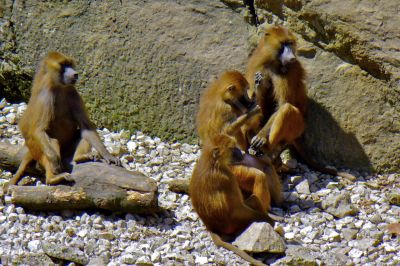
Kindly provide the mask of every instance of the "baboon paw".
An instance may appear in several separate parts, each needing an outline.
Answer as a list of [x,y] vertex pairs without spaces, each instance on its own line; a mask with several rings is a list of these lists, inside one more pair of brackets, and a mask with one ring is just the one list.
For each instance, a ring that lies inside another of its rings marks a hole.
[[267,139],[264,137],[255,136],[255,138],[254,136],[251,142],[251,148],[256,149],[256,150],[260,148],[262,146],[267,143]]
[[256,86],[260,85],[261,81],[262,83],[263,78],[264,78],[262,73],[260,72],[256,72],[255,77],[255,84]]
[[108,164],[114,164],[118,166],[121,166],[121,162],[120,159],[113,156],[109,156],[111,157],[103,158],[101,161]]
[[65,173],[64,178],[66,181],[70,181],[68,182],[74,181],[74,180],[73,176],[69,173]]

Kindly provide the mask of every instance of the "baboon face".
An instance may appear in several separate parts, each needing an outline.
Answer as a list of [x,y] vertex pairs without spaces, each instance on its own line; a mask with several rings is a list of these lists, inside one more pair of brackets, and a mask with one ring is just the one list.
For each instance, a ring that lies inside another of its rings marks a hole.
[[222,99],[233,107],[239,110],[243,113],[247,112],[255,106],[255,99],[249,99],[247,92],[249,85],[247,81],[243,76],[243,75],[235,71],[231,71],[233,72],[228,72],[224,74],[221,78],[221,82],[223,82],[223,86],[221,86],[222,90]]
[[295,37],[292,32],[287,29],[283,27],[277,26],[266,27],[265,33],[263,39],[265,48],[269,50],[270,52],[274,54],[274,58],[279,61],[282,66],[286,66],[296,61],[297,60],[295,55],[296,49],[296,41]]
[[62,65],[61,70],[61,74],[60,72],[61,78],[61,82],[67,85],[71,85],[75,84],[78,78],[78,74],[71,65]]
[[74,60],[58,52],[51,52],[43,62],[45,71],[48,75],[52,77],[52,80],[56,83],[63,85],[74,85],[78,78],[78,74],[74,68],[75,66]]

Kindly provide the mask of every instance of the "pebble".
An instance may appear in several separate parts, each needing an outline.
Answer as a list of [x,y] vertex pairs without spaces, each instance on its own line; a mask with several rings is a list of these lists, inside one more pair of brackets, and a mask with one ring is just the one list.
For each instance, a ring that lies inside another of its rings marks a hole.
[[[142,216],[134,214],[116,214],[66,210],[59,213],[41,212],[26,212],[23,208],[14,206],[9,195],[0,194],[0,258],[11,265],[19,263],[15,260],[20,254],[38,253],[42,252],[42,240],[63,247],[73,247],[85,254],[90,265],[221,265],[248,265],[240,258],[231,252],[215,246],[203,224],[194,211],[189,196],[169,192],[166,182],[175,178],[189,178],[200,152],[198,145],[183,143],[167,143],[139,132],[130,135],[129,131],[113,132],[104,129],[98,131],[110,150],[116,152],[128,163],[132,170],[140,171],[155,179],[159,186],[159,203],[162,210],[159,214],[152,216]],[[327,259],[334,251],[348,259],[351,263],[340,263],[344,265],[397,265],[399,260],[400,243],[397,238],[386,233],[387,224],[399,221],[400,208],[398,204],[398,174],[365,177],[357,176],[359,181],[349,185],[334,177],[310,171],[308,167],[293,161],[292,169],[297,173],[281,177],[288,185],[284,192],[288,209],[273,208],[273,212],[282,216],[285,220],[276,223],[274,230],[281,233],[287,242],[295,242],[307,251],[306,257],[313,258],[313,265],[333,265]],[[15,143],[22,144],[23,140],[17,127],[17,120],[26,108],[25,104],[11,105],[2,99],[0,103],[0,124],[2,139]],[[330,214],[318,204],[332,195],[345,191],[350,195],[348,204],[357,208],[359,212],[339,218]],[[6,183],[13,174],[7,171],[0,171],[0,184]],[[284,257],[270,260],[273,266],[286,258]],[[376,189],[381,182],[389,182],[389,186]]]

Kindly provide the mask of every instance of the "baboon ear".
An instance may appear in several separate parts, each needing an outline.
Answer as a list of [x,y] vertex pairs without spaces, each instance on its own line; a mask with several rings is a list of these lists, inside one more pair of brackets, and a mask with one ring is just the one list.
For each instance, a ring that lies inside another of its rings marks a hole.
[[218,159],[220,156],[220,152],[219,148],[214,148],[212,151],[212,155],[213,159]]

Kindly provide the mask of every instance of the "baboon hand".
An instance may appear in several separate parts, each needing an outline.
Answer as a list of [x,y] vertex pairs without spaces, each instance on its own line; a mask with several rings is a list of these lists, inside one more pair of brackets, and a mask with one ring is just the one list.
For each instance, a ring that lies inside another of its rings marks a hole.
[[247,113],[248,117],[252,117],[253,116],[261,113],[261,111],[262,111],[260,106],[258,105],[257,105],[253,108]]
[[255,136],[253,137],[251,141],[251,145],[250,145],[253,149],[257,150],[267,143],[267,138],[266,134],[261,134],[264,132],[260,132]]
[[255,86],[258,87],[261,83],[264,77],[262,73],[260,72],[256,72],[255,77]]
[[108,164],[114,164],[118,166],[121,166],[121,162],[119,158],[116,157],[111,155],[111,154],[104,156],[102,161]]

